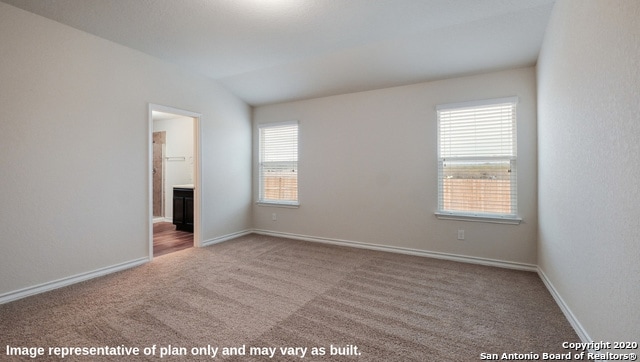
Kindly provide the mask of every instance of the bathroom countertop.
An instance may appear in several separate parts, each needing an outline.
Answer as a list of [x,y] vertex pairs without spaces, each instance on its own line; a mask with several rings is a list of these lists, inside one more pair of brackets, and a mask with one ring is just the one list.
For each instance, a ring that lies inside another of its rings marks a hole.
[[194,189],[194,184],[184,184],[182,185],[174,185],[171,187],[175,188],[179,188]]

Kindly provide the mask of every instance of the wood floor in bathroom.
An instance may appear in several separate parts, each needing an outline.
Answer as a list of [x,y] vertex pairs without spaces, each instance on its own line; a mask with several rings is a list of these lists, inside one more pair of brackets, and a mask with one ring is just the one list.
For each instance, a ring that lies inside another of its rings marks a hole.
[[193,233],[183,231],[175,230],[175,225],[169,222],[158,222],[153,224],[153,253],[155,257],[188,248],[193,247]]

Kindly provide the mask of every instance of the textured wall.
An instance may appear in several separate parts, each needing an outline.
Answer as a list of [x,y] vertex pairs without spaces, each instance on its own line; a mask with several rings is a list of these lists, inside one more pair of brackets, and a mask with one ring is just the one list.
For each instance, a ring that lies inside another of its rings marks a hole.
[[636,1],[561,1],[556,4],[538,63],[539,215],[539,264],[590,338],[599,341],[640,340],[640,264],[637,259],[640,254],[640,140],[640,2]]
[[149,252],[148,148],[149,136],[148,103],[160,104],[201,113],[202,163],[202,238],[206,240],[250,228],[251,162],[251,137],[250,108],[214,82],[143,54],[5,4],[0,2],[0,168],[0,295],[25,288],[145,257]]
[[[536,124],[535,71],[532,67],[514,70],[344,95],[258,107],[254,109],[254,123],[260,123],[296,120],[300,122],[299,194],[301,206],[297,209],[276,208],[258,205],[254,206],[254,228],[331,239],[337,239],[531,264],[536,264],[536,230],[537,226],[536,189]],[[504,225],[470,222],[439,220],[434,217],[437,206],[437,140],[436,105],[440,104],[502,97],[518,96],[518,151],[519,213],[525,221],[520,225]],[[465,229],[465,241],[457,241],[457,229]],[[277,213],[277,221],[272,221],[272,213]]]

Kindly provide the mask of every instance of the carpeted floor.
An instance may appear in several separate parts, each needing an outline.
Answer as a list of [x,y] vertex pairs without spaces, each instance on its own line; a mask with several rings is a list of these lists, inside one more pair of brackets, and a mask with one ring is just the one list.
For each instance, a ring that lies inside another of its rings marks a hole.
[[[121,356],[65,356],[64,361],[151,360],[161,360],[292,361],[311,361],[357,360],[366,361],[480,361],[482,353],[566,353],[560,343],[579,339],[536,273],[459,263],[420,257],[342,247],[256,235],[249,235],[205,248],[193,248],[155,258],[153,262],[136,268],[6,304],[0,306],[0,360],[34,360],[29,357],[7,356],[10,347],[43,347],[44,351],[37,360],[60,360],[60,353],[71,351],[49,347],[107,347],[97,353],[117,353]],[[124,358],[125,348],[139,347],[138,356]],[[75,351],[89,355],[91,349]]]

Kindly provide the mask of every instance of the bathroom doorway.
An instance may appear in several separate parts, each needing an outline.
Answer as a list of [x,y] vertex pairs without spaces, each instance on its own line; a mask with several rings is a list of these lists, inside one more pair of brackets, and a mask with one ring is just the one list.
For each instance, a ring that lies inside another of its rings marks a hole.
[[149,104],[149,229],[149,259],[183,249],[201,245],[200,236],[200,202],[199,161],[200,157],[199,126],[200,114],[165,106]]

